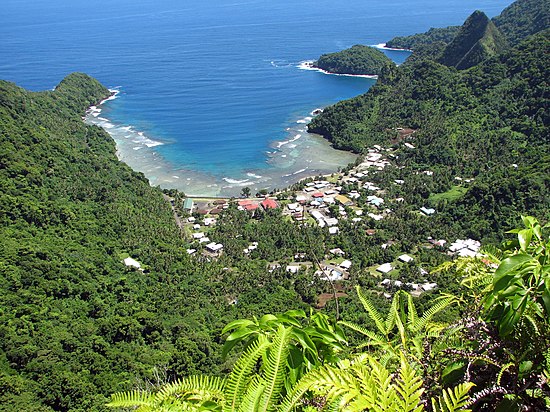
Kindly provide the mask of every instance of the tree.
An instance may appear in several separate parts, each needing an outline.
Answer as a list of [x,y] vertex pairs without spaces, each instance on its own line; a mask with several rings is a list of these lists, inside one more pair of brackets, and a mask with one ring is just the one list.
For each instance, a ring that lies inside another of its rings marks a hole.
[[248,187],[243,187],[241,191],[241,197],[246,198],[250,197],[251,191],[252,190]]

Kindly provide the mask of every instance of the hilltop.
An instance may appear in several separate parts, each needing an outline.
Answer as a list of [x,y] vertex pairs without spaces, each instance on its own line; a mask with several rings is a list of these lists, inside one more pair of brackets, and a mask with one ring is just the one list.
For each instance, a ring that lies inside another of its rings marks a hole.
[[313,67],[315,67],[330,73],[357,75],[378,75],[386,68],[394,65],[392,61],[380,51],[372,47],[360,45],[356,45],[348,49],[339,52],[327,54],[323,54],[318,60],[313,63]]

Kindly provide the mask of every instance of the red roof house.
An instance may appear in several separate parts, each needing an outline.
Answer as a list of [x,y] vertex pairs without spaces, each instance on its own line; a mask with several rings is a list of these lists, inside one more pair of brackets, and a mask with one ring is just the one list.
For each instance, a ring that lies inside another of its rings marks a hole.
[[278,205],[276,201],[272,199],[266,198],[261,203],[262,206],[265,210],[270,209],[274,209],[278,207]]

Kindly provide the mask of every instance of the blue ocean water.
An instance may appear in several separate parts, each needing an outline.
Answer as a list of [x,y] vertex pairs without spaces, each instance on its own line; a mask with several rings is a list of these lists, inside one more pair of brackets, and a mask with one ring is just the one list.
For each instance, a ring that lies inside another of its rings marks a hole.
[[[395,36],[425,31],[429,28],[461,23],[473,10],[480,9],[493,17],[509,4],[511,0],[456,0],[443,2],[436,0],[348,0],[337,2],[333,0],[207,0],[199,2],[168,0],[71,0],[3,0],[0,16],[0,77],[32,90],[52,89],[67,74],[74,71],[86,72],[108,86],[119,90],[117,98],[106,103],[88,120],[107,127],[117,142],[120,158],[150,178],[152,184],[179,188],[190,193],[206,195],[237,194],[244,185],[255,189],[281,187],[306,175],[331,172],[353,160],[350,154],[333,150],[322,138],[305,134],[305,125],[314,109],[363,93],[374,83],[373,79],[329,75],[300,69],[301,62],[357,44],[378,45]],[[398,64],[407,57],[407,52],[385,51]]]

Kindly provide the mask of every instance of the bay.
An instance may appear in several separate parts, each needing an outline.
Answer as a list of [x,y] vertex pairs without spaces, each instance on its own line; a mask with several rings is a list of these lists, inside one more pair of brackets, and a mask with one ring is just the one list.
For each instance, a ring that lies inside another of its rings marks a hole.
[[[194,195],[237,195],[245,185],[253,190],[281,188],[305,176],[330,173],[354,160],[354,155],[334,150],[320,137],[306,133],[305,128],[313,110],[365,92],[375,83],[373,79],[329,75],[301,69],[299,63],[358,44],[378,45],[397,35],[405,35],[462,22],[476,8],[493,17],[512,2],[499,0],[461,1],[348,0],[339,2],[323,0],[269,1],[208,0],[200,2],[166,0],[106,1],[4,0],[0,20],[0,77],[32,90],[52,89],[67,74],[74,71],[86,72],[106,85],[119,91],[116,99],[108,101],[88,121],[106,127],[117,143],[119,157],[135,169],[144,172],[153,185],[177,188]],[[399,64],[408,56],[406,52],[385,51]]]

